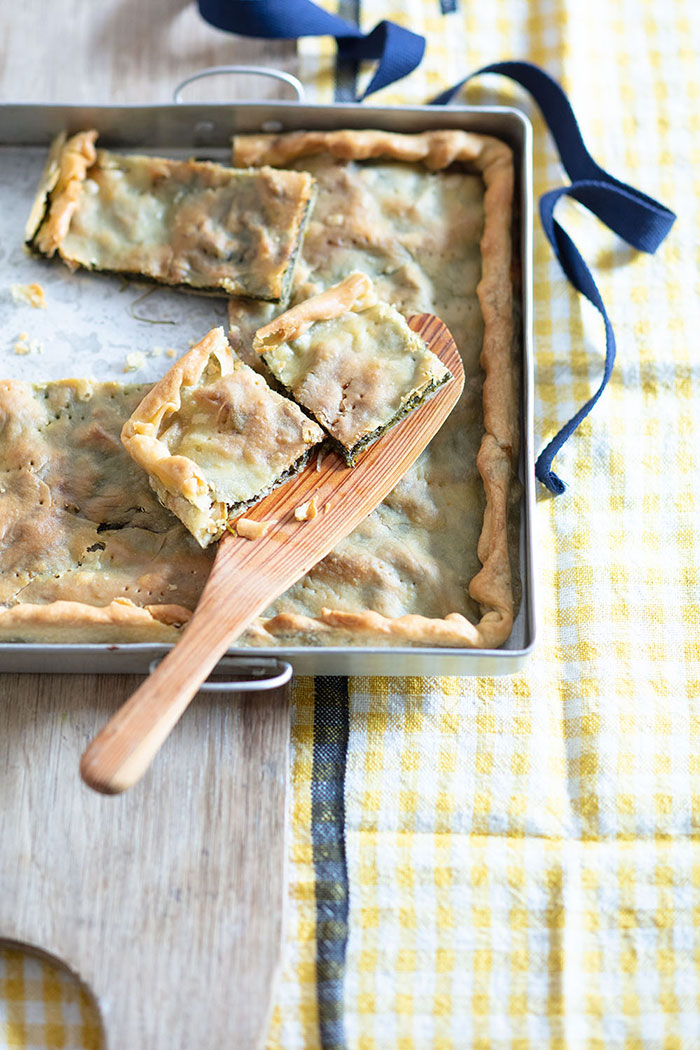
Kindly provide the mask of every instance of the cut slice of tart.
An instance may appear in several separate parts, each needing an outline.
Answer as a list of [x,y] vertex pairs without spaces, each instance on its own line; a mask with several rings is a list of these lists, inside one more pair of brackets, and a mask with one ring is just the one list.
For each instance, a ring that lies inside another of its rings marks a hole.
[[133,459],[147,471],[151,485],[161,502],[175,514],[203,547],[220,537],[230,519],[304,467],[312,449],[324,439],[324,432],[296,404],[270,389],[263,377],[235,357],[221,328],[216,328],[174,365],[150,391],[123,426],[122,443]]
[[438,387],[450,378],[450,373],[394,307],[378,300],[370,280],[364,273],[354,273],[341,282],[288,310],[256,332],[252,346],[289,394],[325,428],[351,467],[358,454],[429,396]]
[[57,253],[69,266],[135,276],[195,290],[286,303],[305,228],[315,196],[315,181],[309,173],[268,168],[234,169],[216,163],[121,154],[95,149],[96,130],[80,132],[67,140],[64,133],[53,143],[24,236],[31,251],[50,257]]

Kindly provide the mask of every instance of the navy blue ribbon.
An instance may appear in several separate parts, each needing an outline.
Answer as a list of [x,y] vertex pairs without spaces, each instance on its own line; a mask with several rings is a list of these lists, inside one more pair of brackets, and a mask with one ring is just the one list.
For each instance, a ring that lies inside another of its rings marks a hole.
[[571,106],[561,87],[544,71],[530,63],[508,61],[489,65],[481,68],[432,100],[434,104],[448,104],[468,80],[483,73],[497,73],[508,77],[527,89],[536,101],[555,141],[563,165],[571,181],[570,185],[557,188],[544,194],[539,203],[542,226],[566,276],[578,291],[586,297],[601,314],[605,328],[606,350],[603,377],[598,389],[554,437],[539,455],[535,469],[537,478],[554,494],[561,494],[567,487],[551,469],[554,457],[599,399],[612,373],[616,352],[616,343],[613,327],[591,273],[571,238],[554,217],[555,206],[562,196],[573,197],[595,214],[614,232],[638,250],[653,254],[670,231],[676,217],[671,211],[650,197],[613,177],[598,165],[587,150]]
[[295,39],[299,37],[329,35],[336,38],[340,58],[352,61],[379,60],[377,68],[362,98],[406,76],[421,63],[425,49],[425,38],[393,22],[381,21],[370,33],[365,34],[353,23],[327,12],[309,0],[197,0],[201,15],[215,27],[241,35],[277,39]]
[[[467,81],[483,73],[497,73],[512,78],[531,93],[541,110],[556,143],[563,165],[572,183],[545,193],[539,202],[542,225],[567,278],[600,312],[605,325],[606,351],[603,378],[599,388],[539,454],[535,468],[537,478],[554,494],[562,493],[566,486],[552,470],[552,461],[559,450],[598,401],[612,373],[616,351],[614,331],[593,277],[569,235],[554,217],[555,206],[562,196],[571,196],[597,215],[608,227],[636,249],[653,254],[672,228],[676,215],[655,200],[610,175],[595,162],[585,146],[575,115],[561,87],[539,67],[523,61],[506,61],[484,66],[432,100],[433,104],[449,104]],[[425,47],[424,38],[394,23],[382,21],[367,35],[350,22],[324,11],[309,0],[198,0],[201,15],[215,26],[238,34],[268,38],[296,38],[302,36],[332,35],[337,39],[340,58],[352,60],[379,59],[379,64],[363,97],[407,75],[421,63]]]

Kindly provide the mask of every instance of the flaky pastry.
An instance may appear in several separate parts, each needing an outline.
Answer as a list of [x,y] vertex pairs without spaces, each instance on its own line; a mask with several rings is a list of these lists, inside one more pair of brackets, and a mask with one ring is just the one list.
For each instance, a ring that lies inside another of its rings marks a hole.
[[262,356],[268,368],[285,389],[328,432],[349,466],[353,466],[359,454],[451,377],[449,372],[395,308],[378,300],[368,276],[355,272],[338,284],[298,304],[256,332],[252,348]]
[[314,195],[314,181],[307,173],[281,171],[265,168],[253,171],[231,169],[215,163],[121,154],[96,149],[97,132],[91,129],[68,138],[63,134],[54,141],[27,226],[25,240],[33,252],[50,257],[57,253],[70,267],[120,273],[199,290],[285,303]]
[[[450,330],[463,358],[466,381],[462,399],[431,444],[379,508],[318,565],[266,611],[261,639],[331,645],[358,644],[494,647],[510,636],[518,597],[518,481],[520,343],[517,253],[513,245],[513,158],[508,145],[492,137],[453,130],[406,134],[372,130],[340,130],[241,135],[234,139],[233,164],[277,166],[310,172],[317,181],[318,196],[294,279],[290,302],[293,307],[357,270],[370,276],[379,296],[405,315],[424,312],[437,314]],[[234,299],[230,304],[231,339],[241,355],[249,351],[255,331],[275,318],[275,307]]]
[[176,514],[203,547],[220,537],[230,519],[304,467],[312,449],[324,439],[324,432],[290,400],[271,390],[263,378],[234,356],[221,328],[215,328],[178,361],[149,392],[124,425],[121,439],[129,455],[148,473],[151,485],[161,502]]

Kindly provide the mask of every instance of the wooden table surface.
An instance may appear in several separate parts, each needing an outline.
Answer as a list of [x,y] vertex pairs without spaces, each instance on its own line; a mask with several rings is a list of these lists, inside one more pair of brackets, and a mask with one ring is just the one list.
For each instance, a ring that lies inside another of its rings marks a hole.
[[[295,73],[297,65],[295,43],[241,38],[213,28],[202,19],[193,0],[52,0],[24,0],[0,4],[0,101],[109,103],[170,102],[175,85],[191,74],[206,67],[235,64],[269,66]],[[289,89],[267,78],[221,76],[193,84],[187,90],[187,101],[218,101],[233,98],[291,97]],[[87,698],[99,692],[107,708],[112,700],[115,708],[130,694],[138,680],[132,676],[75,676],[72,687]],[[35,703],[41,683],[47,688],[46,675],[0,675],[0,689],[4,702],[21,706]]]
[[[108,103],[169,102],[175,84],[197,70],[217,65],[240,64],[269,66],[296,72],[296,50],[293,42],[275,42],[240,38],[207,25],[192,0],[54,0],[25,0],[0,4],[0,101]],[[191,101],[216,101],[236,97],[276,97],[275,83],[260,78],[240,80],[230,77],[191,87],[187,97]]]

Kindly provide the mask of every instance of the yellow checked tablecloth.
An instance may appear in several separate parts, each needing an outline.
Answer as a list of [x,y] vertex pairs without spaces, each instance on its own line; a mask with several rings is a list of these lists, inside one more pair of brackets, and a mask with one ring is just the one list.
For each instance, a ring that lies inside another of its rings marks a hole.
[[[556,500],[541,494],[536,513],[540,639],[524,674],[496,679],[353,678],[347,683],[347,750],[341,799],[347,884],[339,889],[330,877],[326,912],[318,867],[325,855],[310,828],[330,804],[313,780],[319,686],[302,679],[296,690],[289,908],[285,966],[268,1047],[367,1050],[542,1050],[684,1050],[700,1046],[700,379],[700,137],[700,7],[689,0],[507,0],[443,3],[433,0],[375,0],[360,11],[364,29],[387,17],[427,35],[427,58],[413,75],[372,97],[378,103],[422,102],[480,65],[505,58],[529,58],[560,80],[569,94],[588,145],[600,165],[676,210],[680,219],[655,257],[626,248],[577,205],[562,205],[561,217],[590,264],[617,332],[618,358],[614,376],[600,403],[554,463],[570,489]],[[537,223],[535,245],[536,444],[539,449],[595,388],[602,370],[604,339],[600,319],[567,285]],[[0,1047],[93,1047],[97,1036],[72,1005],[72,1026],[41,1028],[45,1011],[56,1011],[57,983],[32,975],[37,1006],[26,1005],[27,962],[5,953],[0,964]],[[485,78],[466,90],[465,101],[515,103],[531,115],[535,129],[536,194],[565,182],[551,140],[527,94],[502,79]],[[300,44],[302,74],[322,101],[333,98],[334,44],[311,40]],[[335,938],[343,949],[318,960],[318,941]]]

